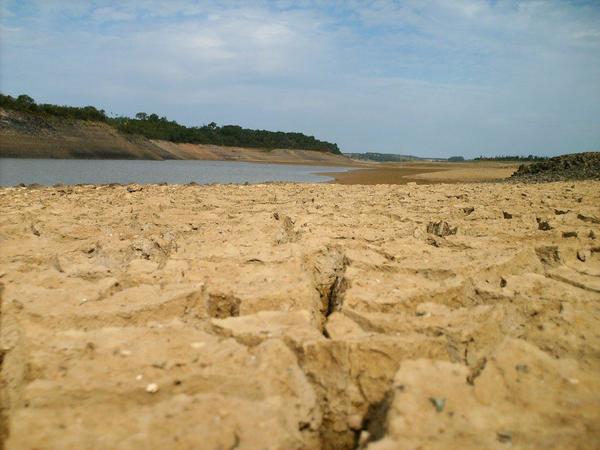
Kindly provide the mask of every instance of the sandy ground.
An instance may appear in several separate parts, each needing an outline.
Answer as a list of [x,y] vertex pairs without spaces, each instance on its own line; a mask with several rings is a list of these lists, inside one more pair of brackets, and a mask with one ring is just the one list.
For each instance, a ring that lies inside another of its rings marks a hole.
[[600,182],[533,185],[465,184],[366,186],[273,184],[241,186],[119,186],[0,189],[1,375],[0,449],[386,449],[598,449],[600,443]]
[[512,163],[486,162],[453,163],[439,162],[415,161],[404,163],[371,163],[362,168],[340,173],[325,173],[334,178],[335,183],[348,185],[353,184],[373,185],[382,184],[405,184],[411,182],[420,184],[455,183],[496,181],[507,178],[515,172],[519,165]]

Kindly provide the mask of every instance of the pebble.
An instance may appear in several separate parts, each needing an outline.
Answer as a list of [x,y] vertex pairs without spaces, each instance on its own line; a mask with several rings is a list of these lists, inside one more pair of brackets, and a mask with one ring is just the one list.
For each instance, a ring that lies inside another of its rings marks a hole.
[[155,383],[149,383],[146,387],[146,392],[151,393],[156,393],[159,389],[158,385]]
[[440,398],[432,397],[428,399],[430,400],[430,401],[433,405],[438,413],[443,411],[443,410],[445,406],[446,399],[444,398]]

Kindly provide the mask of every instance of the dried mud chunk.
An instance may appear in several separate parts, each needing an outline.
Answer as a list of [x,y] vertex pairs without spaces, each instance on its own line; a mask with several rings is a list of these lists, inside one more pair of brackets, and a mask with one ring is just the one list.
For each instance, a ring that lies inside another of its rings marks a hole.
[[538,229],[542,231],[548,231],[552,229],[554,229],[553,228],[550,223],[547,219],[539,218],[539,216],[536,220],[538,224]]
[[561,262],[558,246],[543,246],[535,249],[535,252],[539,259],[544,265],[551,266],[558,266]]
[[586,215],[579,213],[577,216],[578,219],[583,221],[586,222],[596,224],[600,224],[600,219],[597,218],[593,216]]
[[232,337],[244,345],[255,346],[268,339],[279,338],[295,347],[300,347],[301,343],[313,340],[324,339],[311,319],[311,314],[305,310],[291,312],[273,311],[263,311],[253,314],[223,319],[212,319],[211,324],[212,328],[215,333],[225,337]]
[[457,227],[452,227],[445,221],[439,221],[437,222],[430,222],[427,226],[427,233],[435,235],[439,237],[444,237],[449,235],[453,235],[457,233]]
[[220,319],[230,317],[234,317],[239,316],[240,299],[231,294],[217,293],[209,293],[206,302],[206,308],[209,316]]
[[140,254],[143,258],[148,259],[158,250],[157,245],[152,241],[148,239],[140,238],[132,242],[131,246],[134,252]]
[[280,215],[275,212],[274,217],[275,219],[282,222],[282,225],[276,237],[276,244],[281,244],[297,241],[300,235],[300,231],[295,230],[294,225],[295,222],[287,215]]

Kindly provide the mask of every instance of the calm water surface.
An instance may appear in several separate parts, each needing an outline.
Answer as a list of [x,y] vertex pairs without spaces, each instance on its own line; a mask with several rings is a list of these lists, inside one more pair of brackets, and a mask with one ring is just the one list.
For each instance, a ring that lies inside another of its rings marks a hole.
[[0,186],[13,186],[21,183],[28,184],[36,183],[43,185],[63,184],[154,183],[163,182],[177,184],[196,182],[200,184],[215,183],[257,183],[271,181],[304,182],[322,182],[331,180],[330,176],[316,175],[321,172],[345,172],[351,168],[339,167],[255,163],[222,161],[169,160],[165,161],[125,160],[75,160],[53,159],[24,159],[0,158]]

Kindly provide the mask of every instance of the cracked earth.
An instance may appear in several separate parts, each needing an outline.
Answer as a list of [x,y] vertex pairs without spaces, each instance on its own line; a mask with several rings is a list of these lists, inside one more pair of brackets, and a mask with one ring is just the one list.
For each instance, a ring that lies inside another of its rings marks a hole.
[[364,186],[275,184],[240,186],[89,186],[0,189],[1,379],[0,447],[11,449],[415,449],[598,448],[600,444],[600,183],[594,182],[537,184],[483,184]]

